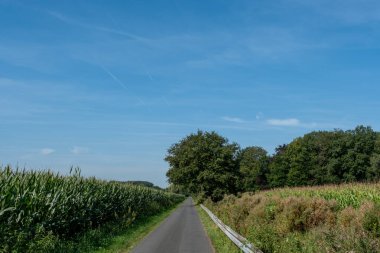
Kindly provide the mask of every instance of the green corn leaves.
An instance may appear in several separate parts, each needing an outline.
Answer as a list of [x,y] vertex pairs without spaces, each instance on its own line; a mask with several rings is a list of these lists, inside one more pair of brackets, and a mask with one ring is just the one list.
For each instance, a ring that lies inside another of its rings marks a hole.
[[87,179],[82,177],[76,168],[71,176],[61,176],[48,171],[23,171],[13,170],[9,167],[0,168],[0,252],[9,251],[23,252],[22,246],[37,236],[38,229],[64,239],[69,239],[84,231],[100,226],[106,222],[118,221],[128,224],[136,218],[148,216],[161,211],[183,200],[183,196],[169,193],[164,191],[114,182],[108,182],[91,178]]
[[309,187],[305,187],[283,188],[274,190],[265,194],[269,195],[278,195],[283,198],[294,196],[301,197],[306,197],[313,198],[317,197],[322,198],[328,200],[335,200],[340,208],[343,209],[350,206],[357,208],[366,202],[372,202],[380,205],[380,183],[350,183],[352,184],[332,185]]

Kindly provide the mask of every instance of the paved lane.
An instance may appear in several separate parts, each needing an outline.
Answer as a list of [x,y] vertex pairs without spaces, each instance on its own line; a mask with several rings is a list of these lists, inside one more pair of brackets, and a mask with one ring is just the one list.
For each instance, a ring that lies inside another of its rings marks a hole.
[[205,232],[191,198],[189,198],[176,210],[155,230],[150,234],[132,250],[132,253],[212,253],[213,251],[211,244]]

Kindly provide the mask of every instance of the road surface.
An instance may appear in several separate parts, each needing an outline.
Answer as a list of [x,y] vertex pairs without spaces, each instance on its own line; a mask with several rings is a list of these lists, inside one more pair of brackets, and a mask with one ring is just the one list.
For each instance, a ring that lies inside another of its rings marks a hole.
[[132,251],[132,253],[212,253],[214,252],[209,239],[206,234],[193,203],[192,199],[190,197],[166,219],[157,229],[152,232],[135,247]]

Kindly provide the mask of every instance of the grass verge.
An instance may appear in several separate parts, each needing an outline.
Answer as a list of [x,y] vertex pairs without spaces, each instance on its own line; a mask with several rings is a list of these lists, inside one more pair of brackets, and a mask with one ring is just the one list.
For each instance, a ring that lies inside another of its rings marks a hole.
[[182,204],[182,202],[174,207],[168,210],[154,216],[149,217],[143,220],[138,221],[129,228],[119,235],[110,238],[108,245],[93,251],[93,253],[125,253],[129,252],[147,235],[161,224],[178,206]]
[[35,243],[33,249],[26,252],[41,253],[49,252],[60,253],[125,253],[130,252],[137,243],[153,230],[178,207],[181,203],[158,214],[137,220],[130,224],[127,225],[113,222],[104,225],[97,229],[94,229],[87,231],[80,236],[72,240],[61,241],[53,236],[45,236]]
[[220,229],[211,219],[208,215],[200,206],[196,206],[198,212],[202,223],[211,241],[216,253],[238,253],[242,252],[238,248]]

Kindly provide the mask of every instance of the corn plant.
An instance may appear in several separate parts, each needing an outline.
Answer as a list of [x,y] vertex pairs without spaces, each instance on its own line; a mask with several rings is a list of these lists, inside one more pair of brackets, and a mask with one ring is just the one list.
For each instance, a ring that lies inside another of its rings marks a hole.
[[123,222],[127,225],[137,218],[152,215],[166,209],[183,200],[183,196],[174,194],[159,190],[114,182],[108,182],[92,178],[85,178],[80,175],[80,171],[76,170],[69,176],[64,176],[48,171],[25,171],[13,170],[9,167],[0,168],[0,252],[23,252],[27,243],[41,233],[46,234],[50,233],[61,239],[69,239],[74,237],[78,234],[106,223],[118,221]]
[[352,184],[330,185],[325,186],[305,187],[285,188],[277,189],[263,193],[269,196],[278,195],[282,197],[282,198],[294,196],[295,197],[304,197],[313,198],[317,197],[322,198],[328,200],[335,200],[340,208],[343,209],[350,206],[357,208],[365,202],[372,202],[380,205],[380,183],[354,183]]

